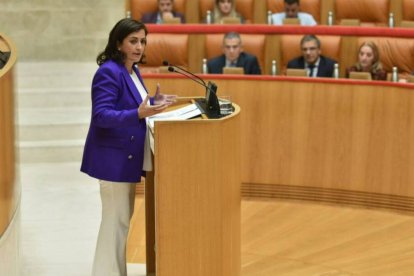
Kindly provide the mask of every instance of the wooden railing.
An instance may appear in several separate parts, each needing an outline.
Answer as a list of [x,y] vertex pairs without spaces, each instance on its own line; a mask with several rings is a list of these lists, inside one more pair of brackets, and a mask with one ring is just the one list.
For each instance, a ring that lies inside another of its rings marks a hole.
[[[355,205],[403,211],[414,213],[414,137],[414,84],[409,84],[373,81],[356,81],[345,79],[301,78],[278,76],[274,77],[268,76],[204,75],[203,78],[214,81],[218,87],[218,95],[230,95],[233,101],[239,105],[242,111],[241,124],[242,152],[241,156],[242,172],[242,193],[244,197],[286,198]],[[184,96],[204,95],[204,89],[193,81],[171,74],[145,74],[144,79],[149,90],[154,92],[157,83],[161,83],[161,90]]]
[[10,52],[10,56],[7,63],[0,71],[0,157],[0,237],[4,233],[11,221],[19,203],[20,195],[20,187],[16,178],[16,161],[15,138],[15,127],[14,90],[14,76],[13,71],[16,61],[17,55],[16,48],[10,39],[0,32],[0,50],[4,52]]

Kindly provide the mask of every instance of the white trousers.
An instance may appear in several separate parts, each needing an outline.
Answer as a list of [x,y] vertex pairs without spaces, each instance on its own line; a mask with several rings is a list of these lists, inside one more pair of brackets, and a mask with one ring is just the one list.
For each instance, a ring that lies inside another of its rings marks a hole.
[[126,261],[126,246],[130,222],[134,210],[135,192],[136,183],[112,182],[100,180],[100,192],[102,204],[102,218],[97,242],[92,275],[95,276],[127,276]]

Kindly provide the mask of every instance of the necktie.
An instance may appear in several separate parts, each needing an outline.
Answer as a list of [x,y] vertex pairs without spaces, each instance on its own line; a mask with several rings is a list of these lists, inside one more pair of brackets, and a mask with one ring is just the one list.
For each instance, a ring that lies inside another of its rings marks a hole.
[[314,64],[310,64],[308,65],[309,73],[309,77],[313,77],[313,74],[315,66]]
[[230,67],[237,67],[237,65],[235,61],[234,61],[230,63]]

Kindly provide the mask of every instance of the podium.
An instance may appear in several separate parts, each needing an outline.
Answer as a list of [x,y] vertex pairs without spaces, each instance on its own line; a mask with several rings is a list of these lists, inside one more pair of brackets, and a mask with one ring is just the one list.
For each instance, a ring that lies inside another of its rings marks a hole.
[[241,271],[240,224],[241,186],[240,141],[240,108],[235,104],[235,112],[225,117],[218,119],[201,118],[179,121],[156,121],[153,129],[151,129],[154,168],[152,172],[147,173],[145,188],[146,220],[146,243],[147,275],[168,276],[212,276],[239,276]]

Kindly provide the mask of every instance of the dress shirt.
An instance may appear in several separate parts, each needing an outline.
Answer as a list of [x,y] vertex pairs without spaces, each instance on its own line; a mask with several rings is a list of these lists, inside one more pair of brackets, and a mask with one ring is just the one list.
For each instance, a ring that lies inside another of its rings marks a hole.
[[[298,18],[300,21],[300,25],[305,26],[313,26],[317,25],[317,23],[311,14],[300,12],[298,13]],[[276,13],[272,15],[272,24],[275,25],[283,25],[283,21],[286,17],[285,11],[280,13]]]

